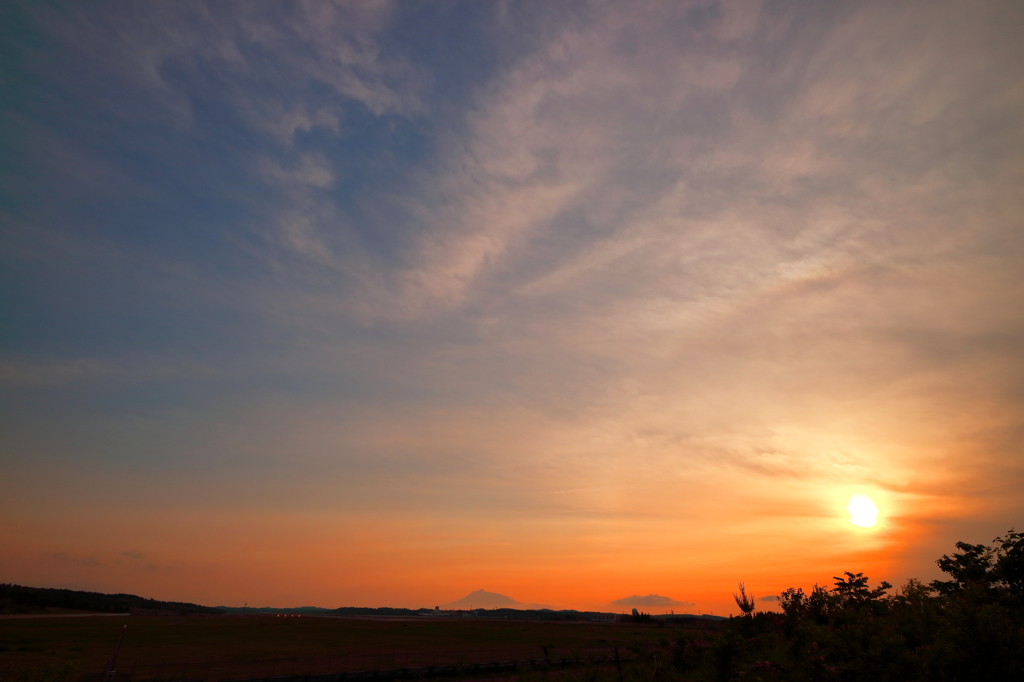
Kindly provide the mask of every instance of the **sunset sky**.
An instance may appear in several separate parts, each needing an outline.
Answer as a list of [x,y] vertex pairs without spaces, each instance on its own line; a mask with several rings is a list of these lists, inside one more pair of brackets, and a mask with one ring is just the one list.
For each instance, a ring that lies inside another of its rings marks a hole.
[[[212,605],[433,607],[482,588],[530,604],[619,611],[630,595],[666,596],[676,612],[737,613],[731,595],[741,580],[758,598],[855,570],[894,583],[939,577],[934,561],[960,540],[989,543],[1024,517],[1024,2],[617,1],[43,2],[8,0],[0,12],[0,582],[135,594]],[[845,508],[853,495],[867,495],[880,509],[876,526],[854,526]]]

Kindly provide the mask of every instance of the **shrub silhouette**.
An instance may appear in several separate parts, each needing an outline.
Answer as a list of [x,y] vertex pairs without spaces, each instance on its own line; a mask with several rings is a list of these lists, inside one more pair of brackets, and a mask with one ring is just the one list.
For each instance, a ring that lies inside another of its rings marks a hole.
[[755,598],[753,594],[747,595],[745,590],[745,586],[742,582],[738,584],[739,590],[739,594],[734,593],[733,596],[742,613],[749,616],[753,613],[755,606]]
[[873,586],[866,575],[847,571],[836,577],[832,588],[815,585],[809,593],[800,588],[785,589],[777,599],[780,611],[755,613],[753,595],[748,595],[742,582],[739,593],[733,595],[743,615],[730,619],[706,656],[686,646],[676,657],[677,673],[687,680],[828,680],[884,682],[1006,680],[1024,680],[1024,535],[1012,529],[1004,536],[995,538],[993,546],[956,543],[957,551],[936,561],[948,578],[925,584],[912,579],[893,594],[889,582]]

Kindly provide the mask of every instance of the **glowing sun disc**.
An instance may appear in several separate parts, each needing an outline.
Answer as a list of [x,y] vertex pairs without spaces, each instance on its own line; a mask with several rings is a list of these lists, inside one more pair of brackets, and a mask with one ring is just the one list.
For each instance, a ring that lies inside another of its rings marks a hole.
[[854,495],[849,501],[846,510],[850,515],[850,523],[857,526],[865,528],[871,527],[876,525],[879,511],[873,500],[866,496],[862,495]]

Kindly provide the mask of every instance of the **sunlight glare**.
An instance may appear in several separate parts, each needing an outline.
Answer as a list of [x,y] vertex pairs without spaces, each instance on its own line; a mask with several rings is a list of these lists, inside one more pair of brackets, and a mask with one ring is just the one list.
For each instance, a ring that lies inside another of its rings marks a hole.
[[864,495],[856,495],[849,499],[846,509],[850,516],[850,523],[859,527],[868,528],[876,525],[879,511],[872,499]]

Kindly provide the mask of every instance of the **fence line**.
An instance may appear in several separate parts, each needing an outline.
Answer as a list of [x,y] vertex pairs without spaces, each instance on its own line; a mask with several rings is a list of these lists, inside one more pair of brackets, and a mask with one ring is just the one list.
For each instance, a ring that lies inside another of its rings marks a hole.
[[[154,682],[203,681],[207,682],[299,678],[314,676],[337,676],[337,682],[371,679],[381,681],[410,677],[451,676],[470,672],[513,671],[521,666],[563,666],[610,663],[618,656],[623,661],[635,656],[631,649],[611,647],[496,646],[469,650],[442,650],[412,651],[384,650],[342,653],[281,656],[263,659],[237,656],[228,660],[187,658],[183,661],[169,661],[162,659],[156,663],[133,661],[126,671],[89,673],[81,676],[80,682],[122,682],[150,680]],[[642,648],[652,650],[654,643],[648,643]]]

